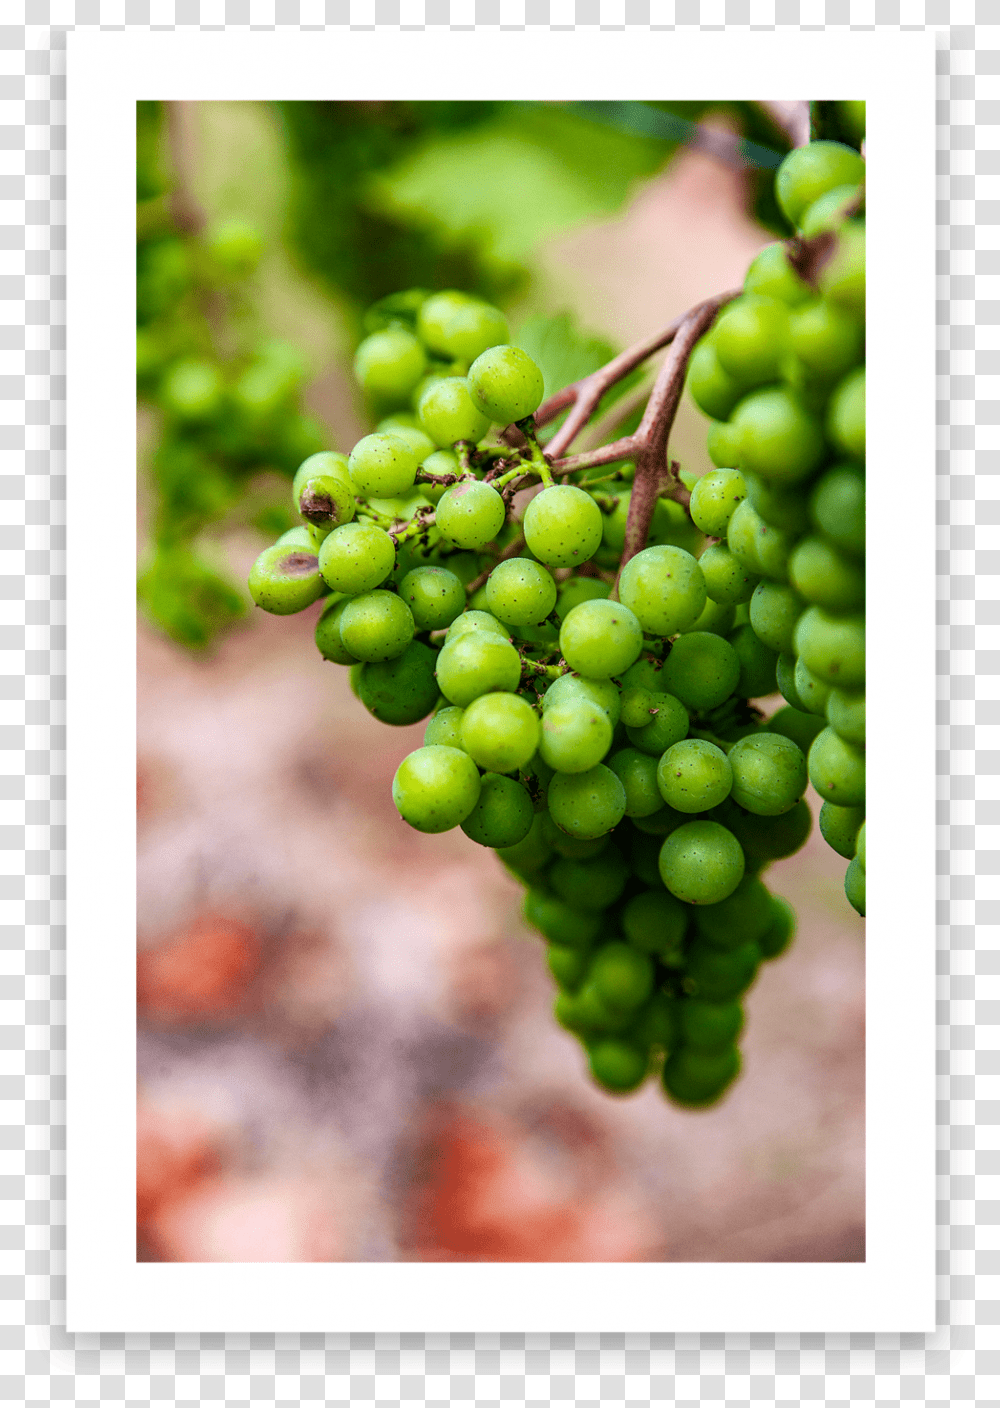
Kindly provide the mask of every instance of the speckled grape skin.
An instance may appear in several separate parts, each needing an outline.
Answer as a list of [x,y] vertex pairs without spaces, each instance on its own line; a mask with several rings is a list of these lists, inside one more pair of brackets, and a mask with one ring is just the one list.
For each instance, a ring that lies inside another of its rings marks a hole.
[[530,501],[524,515],[523,525],[527,546],[536,557],[550,567],[571,567],[590,559],[601,545],[604,522],[603,515],[595,500],[583,490],[571,485],[554,485],[543,490]]
[[429,834],[438,834],[460,825],[473,810],[480,794],[480,775],[473,760],[465,752],[442,745],[429,745],[408,755],[399,766],[392,785],[393,800],[403,819],[416,829]]
[[556,606],[557,588],[554,580],[543,565],[526,558],[513,558],[496,565],[486,584],[486,599],[490,612],[505,624],[523,626],[541,624]]
[[283,615],[297,613],[316,601],[323,592],[323,583],[316,555],[295,546],[283,546],[275,544],[261,553],[250,572],[248,582],[250,591],[256,605],[272,614]]

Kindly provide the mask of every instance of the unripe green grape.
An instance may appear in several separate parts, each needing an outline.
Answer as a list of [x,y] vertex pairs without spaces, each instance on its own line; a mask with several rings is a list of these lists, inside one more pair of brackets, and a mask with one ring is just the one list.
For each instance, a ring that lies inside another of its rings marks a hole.
[[462,746],[480,767],[490,772],[509,773],[526,765],[534,755],[539,745],[540,729],[538,716],[526,700],[515,694],[494,692],[481,695],[472,701],[465,710],[461,725]]
[[613,727],[605,710],[580,696],[559,700],[543,711],[539,749],[542,759],[559,773],[583,773],[592,769],[602,761],[611,746],[613,738]]
[[735,623],[735,607],[730,604],[719,604],[707,598],[706,604],[698,618],[691,625],[680,632],[680,636],[703,632],[725,637],[733,630]]
[[740,470],[723,468],[710,471],[699,479],[691,492],[690,511],[693,522],[706,535],[719,538],[725,537],[729,522],[736,508],[746,497],[746,485]]
[[[463,471],[458,458],[451,449],[438,449],[424,456],[421,462],[421,469],[429,473],[443,476],[448,475],[460,476]],[[450,486],[441,484],[422,482],[419,487],[433,503],[437,504]]]
[[423,391],[417,404],[417,413],[423,428],[431,439],[441,448],[447,448],[460,441],[478,442],[489,428],[489,421],[472,401],[466,377],[445,377],[435,381]]
[[729,640],[739,660],[740,671],[734,693],[740,698],[748,699],[766,697],[777,690],[776,669],[778,654],[757,638],[750,623],[736,628]]
[[652,994],[655,975],[654,965],[649,955],[623,942],[612,941],[599,948],[593,956],[588,978],[600,998],[608,1007],[621,1011],[632,1011],[642,1006]]
[[677,1017],[680,1039],[686,1047],[693,1051],[714,1052],[734,1045],[743,1031],[744,1017],[742,1008],[737,1001],[710,1002],[702,998],[690,997],[677,1004]]
[[712,344],[721,367],[737,382],[749,387],[773,381],[778,377],[789,334],[788,309],[782,301],[759,294],[744,294],[724,308],[713,330]]
[[677,1000],[663,991],[654,993],[648,1002],[635,1014],[632,1030],[633,1039],[638,1040],[643,1046],[667,1053],[675,1048],[678,1038],[676,1008]]
[[827,417],[827,427],[831,440],[849,455],[862,459],[865,454],[865,368],[861,366],[849,373],[839,384],[831,396]]
[[857,857],[850,861],[845,874],[844,890],[849,902],[859,915],[864,917],[866,913],[866,874]]
[[642,728],[652,721],[656,707],[653,692],[642,687],[631,687],[622,689],[620,697],[621,711],[620,715],[621,721],[626,727]]
[[188,358],[173,363],[162,379],[159,390],[159,400],[164,409],[180,419],[195,422],[208,420],[215,414],[221,402],[222,392],[222,380],[218,367],[207,360]]
[[865,799],[865,756],[863,751],[844,741],[830,727],[817,736],[810,749],[808,760],[809,779],[818,794],[825,800],[844,807],[863,806]]
[[345,649],[357,659],[369,662],[385,661],[399,657],[412,640],[414,633],[413,617],[407,604],[395,593],[382,590],[376,590],[353,597],[340,615],[340,634]]
[[824,193],[805,210],[801,218],[800,231],[804,239],[811,239],[824,232],[839,229],[849,216],[854,216],[864,211],[864,186],[855,182],[839,185]]
[[776,711],[764,725],[766,731],[781,734],[790,739],[806,754],[812,742],[824,726],[823,720],[811,712],[801,711],[790,704]]
[[588,975],[575,998],[575,1015],[577,1026],[588,1046],[602,1035],[624,1036],[632,1026],[633,1014],[621,1008],[614,1008],[606,1002],[590,979]]
[[796,917],[791,905],[780,896],[772,896],[773,921],[768,931],[756,941],[764,959],[775,959],[787,950],[795,933],[796,925]]
[[563,618],[576,606],[584,601],[596,599],[606,599],[610,596],[611,584],[596,578],[571,576],[558,586],[558,613]]
[[849,690],[863,689],[865,679],[865,629],[863,616],[832,616],[818,606],[812,606],[802,616],[796,626],[795,645],[801,659],[812,673],[830,685]]
[[420,342],[412,333],[401,327],[390,327],[373,333],[360,344],[354,357],[354,375],[366,394],[376,400],[403,404],[425,373],[427,362],[425,350]]
[[683,549],[673,546],[655,546],[644,549],[630,559],[622,571],[619,581],[620,601],[633,612],[643,631],[662,636],[670,636],[693,624],[704,608],[707,597],[704,577],[696,559]]
[[758,535],[762,522],[749,500],[744,500],[734,511],[727,529],[727,545],[730,551],[748,571],[760,576],[762,571],[757,552]]
[[733,605],[749,601],[759,580],[757,576],[751,573],[724,543],[715,543],[706,548],[698,560],[705,582],[706,591],[709,599],[724,605]]
[[297,613],[312,604],[323,593],[323,583],[316,555],[294,546],[288,547],[275,545],[266,549],[259,555],[250,571],[248,584],[251,595],[256,605],[272,614],[281,615]]
[[435,652],[421,642],[414,641],[397,658],[384,662],[367,663],[352,668],[352,684],[359,699],[373,716],[384,723],[395,726],[407,726],[427,717],[440,697],[434,671],[436,660]]
[[706,438],[706,449],[714,467],[732,467],[739,461],[739,435],[735,427],[728,420],[714,420],[708,430]]
[[714,744],[702,739],[684,739],[673,745],[662,754],[657,770],[657,785],[663,800],[676,811],[687,813],[705,812],[718,805],[728,796],[733,784],[733,774],[726,754]]
[[459,547],[471,550],[480,550],[495,539],[506,519],[506,506],[500,493],[490,485],[477,481],[465,481],[450,487],[438,503],[435,516],[436,524],[445,538]]
[[775,179],[775,193],[782,210],[792,225],[798,227],[800,219],[810,205],[826,192],[843,185],[863,182],[865,177],[865,163],[856,151],[842,143],[830,141],[813,141],[788,153],[778,169]]
[[632,826],[645,835],[658,840],[656,859],[656,880],[650,879],[646,883],[662,883],[658,868],[660,847],[664,838],[689,822],[690,817],[664,804],[659,811],[647,817],[631,817]]
[[359,659],[344,646],[340,632],[340,621],[344,608],[352,598],[335,595],[324,607],[317,621],[315,632],[315,641],[318,649],[323,658],[334,663],[346,666],[356,664]]
[[553,891],[567,902],[589,910],[603,910],[614,904],[622,896],[629,878],[629,869],[621,853],[614,844],[607,846],[596,856],[585,859],[562,857],[553,863],[548,873],[548,881]]
[[452,644],[468,632],[481,631],[496,635],[509,643],[511,636],[506,627],[488,612],[471,609],[463,612],[449,626],[444,644]]
[[816,528],[840,550],[856,557],[865,555],[865,481],[863,472],[857,466],[845,465],[828,470],[821,476],[812,492],[809,502],[809,515]]
[[535,812],[530,830],[523,840],[510,847],[498,848],[498,854],[503,863],[518,876],[528,880],[541,871],[552,857],[552,850],[543,833],[542,822],[544,813]]
[[447,706],[438,710],[429,721],[425,729],[423,739],[423,745],[440,744],[465,750],[461,736],[461,724],[465,711],[457,706]]
[[826,716],[830,726],[844,741],[857,746],[864,746],[866,739],[866,698],[864,692],[849,692],[836,688],[831,690],[826,707]]
[[417,629],[431,631],[448,627],[463,613],[466,603],[466,593],[463,585],[455,574],[442,567],[427,566],[413,569],[404,576],[399,586],[400,597],[409,605]]
[[541,561],[550,567],[572,567],[590,559],[601,544],[604,518],[595,500],[585,491],[573,485],[553,485],[543,489],[529,503],[524,513],[523,528],[528,549]]
[[627,1039],[608,1036],[601,1039],[589,1046],[588,1057],[592,1077],[602,1088],[611,1093],[624,1094],[631,1093],[643,1083],[649,1071],[649,1050]]
[[762,866],[795,854],[804,844],[812,829],[812,815],[807,801],[803,800],[781,815],[767,817],[744,812],[733,804],[732,810],[726,812],[725,823],[734,833],[743,849],[748,866]]
[[813,674],[803,660],[798,658],[794,667],[794,689],[804,711],[813,714],[825,717],[825,712],[831,686]]
[[348,457],[339,452],[329,451],[321,451],[307,457],[299,466],[294,476],[292,486],[292,500],[297,510],[300,495],[307,482],[314,479],[331,478],[339,480],[346,485],[353,495],[357,490],[350,477]]
[[523,557],[515,557],[497,564],[486,583],[486,598],[489,611],[498,619],[511,626],[526,626],[542,623],[555,608],[557,597],[556,585],[550,573],[539,563]]
[[779,655],[776,666],[776,683],[781,694],[792,708],[803,713],[814,713],[803,700],[798,691],[796,683],[796,673],[798,663],[795,654],[790,652]]
[[472,759],[465,752],[440,745],[419,748],[407,756],[397,769],[392,786],[393,801],[404,820],[418,831],[436,835],[459,825],[471,814],[480,794],[480,776]]
[[617,725],[621,712],[621,697],[617,687],[612,681],[605,679],[589,679],[573,673],[566,673],[557,677],[549,686],[542,698],[543,712],[554,704],[577,698],[596,705],[605,711],[612,728]]
[[686,380],[687,390],[699,409],[716,421],[726,421],[739,400],[745,394],[746,386],[726,372],[720,362],[714,346],[703,339],[695,348],[689,360]]
[[749,293],[756,293],[779,299],[791,307],[795,307],[807,301],[813,295],[810,287],[793,268],[789,260],[787,246],[782,242],[776,242],[764,247],[750,264],[744,280],[744,290]]
[[749,502],[759,518],[766,524],[783,530],[797,537],[807,529],[809,520],[807,508],[800,488],[796,485],[789,486],[774,482],[766,482],[755,475],[745,474]]
[[662,809],[663,801],[657,786],[657,758],[632,747],[620,749],[607,758],[606,765],[621,781],[626,793],[626,803],[625,814],[630,817],[652,815]]
[[552,976],[563,991],[571,993],[577,990],[585,977],[589,964],[589,954],[585,951],[562,945],[550,944],[546,951],[546,962]]
[[703,1108],[715,1103],[739,1074],[741,1067],[740,1053],[736,1047],[730,1046],[716,1052],[708,1053],[681,1047],[670,1055],[664,1066],[662,1080],[665,1092],[671,1100],[680,1105],[691,1108]]
[[410,447],[421,467],[432,456],[442,452],[438,451],[430,438],[420,427],[415,415],[403,411],[379,420],[376,429],[377,433],[390,433],[405,441]]
[[528,835],[534,819],[534,813],[530,798],[525,788],[514,779],[488,771],[482,776],[479,797],[474,807],[461,824],[462,829],[469,838],[480,845],[495,849],[516,845]]
[[441,691],[451,703],[465,708],[480,696],[495,691],[515,693],[520,682],[521,660],[516,649],[506,640],[492,632],[472,630],[453,641],[447,641],[438,656],[436,673]]
[[783,387],[765,387],[746,396],[734,410],[733,423],[739,436],[740,452],[740,468],[771,482],[797,483],[809,477],[822,461],[825,445],[822,427],[791,390]]
[[376,432],[361,439],[353,448],[348,460],[350,476],[360,494],[369,497],[394,497],[405,493],[413,487],[418,466],[417,457],[407,442],[394,434]]
[[660,688],[674,696],[690,711],[703,712],[717,707],[733,694],[739,680],[740,660],[732,645],[721,637],[707,632],[691,632],[674,641],[663,665]]
[[[686,509],[673,499],[660,497],[656,502],[649,537],[649,545],[671,545],[680,547],[694,554],[701,545],[701,535],[691,520]],[[690,490],[683,470],[679,476],[683,485]],[[691,474],[688,478],[692,487],[698,483],[697,477]]]
[[806,757],[796,743],[780,733],[762,732],[738,740],[731,749],[728,758],[732,771],[732,795],[735,802],[749,812],[764,816],[777,816],[791,809],[803,796],[807,783]]
[[620,823],[625,813],[625,791],[619,779],[609,768],[599,764],[585,772],[571,773],[559,772],[553,778],[548,791],[549,813],[557,826],[574,838],[586,840],[603,836]]
[[528,889],[523,911],[526,922],[536,928],[551,942],[575,948],[588,948],[600,931],[603,921],[600,914],[578,910],[537,887],[532,887]]
[[625,906],[621,918],[622,929],[631,944],[641,951],[659,956],[676,954],[682,944],[688,921],[688,912],[680,901],[663,889],[648,890],[632,897]]
[[626,733],[630,743],[640,751],[658,759],[665,750],[684,737],[688,733],[689,721],[688,711],[678,698],[671,694],[655,692],[651,695],[656,712],[649,724],[639,727],[626,727]]
[[430,296],[423,302],[417,316],[417,333],[426,346],[433,352],[448,360],[459,360],[471,365],[486,349],[508,342],[509,334],[506,319],[499,309],[467,294],[454,291],[444,291]]
[[[547,810],[542,813],[542,828],[546,839],[557,854],[572,859],[586,860],[598,855],[609,845],[610,839],[607,833],[597,838],[584,839],[569,835],[560,828]],[[545,784],[547,798],[547,791],[556,773],[545,764],[540,764],[547,774]],[[532,769],[538,765],[539,759],[532,761]]]
[[793,650],[794,627],[806,604],[793,587],[773,581],[762,581],[756,588],[750,601],[750,623],[757,637],[767,646],[780,654],[789,653]]
[[825,800],[820,811],[819,821],[820,831],[824,839],[831,848],[844,858],[850,860],[856,853],[858,836],[865,819],[865,810],[863,806],[844,806]]
[[288,530],[277,539],[273,546],[292,547],[300,548],[313,554],[316,549],[309,527],[303,524],[299,524]]
[[357,595],[375,589],[389,576],[395,561],[395,545],[387,532],[373,525],[353,522],[336,528],[326,537],[319,551],[319,568],[323,579],[332,590]]
[[743,850],[733,834],[717,822],[701,820],[682,825],[666,837],[660,852],[659,867],[661,877],[666,888],[680,900],[693,904],[715,904],[730,895],[743,877],[745,866]]
[[[642,649],[642,628],[636,615],[626,605],[608,600],[595,599],[578,604],[565,616],[560,631],[559,642],[561,653],[571,669],[588,678],[605,679],[619,676],[636,661]],[[654,549],[658,552],[680,552],[680,549]]]
[[862,222],[852,220],[845,223],[838,232],[836,248],[819,273],[819,288],[826,298],[861,318],[865,316],[866,293],[866,230]]
[[246,278],[257,267],[263,252],[264,244],[263,235],[256,225],[242,217],[231,217],[213,226],[206,234],[206,248],[213,262],[222,273],[231,278]]
[[794,313],[791,323],[790,346],[796,357],[810,372],[832,378],[841,376],[852,368],[862,357],[864,344],[864,325],[851,314],[826,300],[820,299]]
[[301,487],[297,501],[297,509],[309,524],[328,530],[353,520],[356,509],[355,499],[350,484],[339,478],[331,476],[314,476],[305,480]]
[[862,825],[858,834],[856,857],[862,869],[866,869],[866,821]]
[[503,345],[492,347],[481,353],[470,366],[468,380],[470,392],[477,407],[492,421],[501,425],[507,425],[532,415],[541,403],[544,393],[544,379],[541,371],[528,353],[516,346]]
[[727,1001],[741,996],[751,985],[757,973],[761,956],[760,949],[755,942],[747,941],[732,949],[724,951],[712,946],[704,937],[699,936],[690,946],[686,955],[684,987],[691,995],[715,1002]]
[[791,582],[806,602],[820,606],[832,613],[839,614],[858,610],[863,606],[865,598],[865,574],[862,566],[843,555],[831,544],[816,536],[808,536],[799,542],[789,559],[789,574]]

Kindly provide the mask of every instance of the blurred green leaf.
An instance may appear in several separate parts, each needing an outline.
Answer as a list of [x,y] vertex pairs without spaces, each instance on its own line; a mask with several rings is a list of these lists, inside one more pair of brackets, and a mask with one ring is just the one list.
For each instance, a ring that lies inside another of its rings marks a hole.
[[231,625],[244,616],[248,609],[246,600],[235,587],[206,562],[184,546],[158,549],[138,580],[138,599],[145,615],[176,642],[193,649],[206,647],[218,631]]

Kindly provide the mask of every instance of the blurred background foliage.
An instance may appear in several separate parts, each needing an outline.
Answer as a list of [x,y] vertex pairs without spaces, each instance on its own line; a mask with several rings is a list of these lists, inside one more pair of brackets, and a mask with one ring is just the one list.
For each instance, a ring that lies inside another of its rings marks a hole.
[[[274,538],[292,524],[285,483],[305,456],[331,444],[329,367],[338,368],[336,394],[349,397],[345,375],[367,305],[399,289],[461,287],[515,311],[514,338],[542,363],[548,393],[597,367],[617,350],[608,339],[578,326],[570,311],[533,306],[538,251],[545,240],[594,218],[620,213],[684,146],[704,147],[744,173],[745,206],[765,232],[787,234],[773,197],[773,174],[791,139],[763,103],[706,101],[697,103],[303,102],[188,105],[141,103],[137,113],[137,363],[146,545],[140,568],[139,599],[146,617],[182,646],[203,648],[250,607],[245,588],[227,569],[220,536],[237,525]],[[358,403],[337,419],[364,434],[371,424]]]

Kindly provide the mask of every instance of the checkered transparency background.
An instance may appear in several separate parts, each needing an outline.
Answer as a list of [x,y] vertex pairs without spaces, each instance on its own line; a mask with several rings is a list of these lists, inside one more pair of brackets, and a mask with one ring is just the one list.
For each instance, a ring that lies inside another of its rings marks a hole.
[[[0,741],[8,760],[0,770],[0,847],[10,858],[1,866],[0,1089],[5,1118],[0,1134],[0,1396],[16,1401],[335,1402],[702,1402],[996,1401],[1000,1396],[1000,1225],[999,1048],[990,1034],[1000,1019],[993,981],[1000,958],[974,949],[974,922],[1000,923],[1000,863],[992,843],[999,823],[1000,627],[1000,423],[1000,339],[1000,28],[976,23],[998,13],[993,0],[638,0],[205,0],[3,0],[0,12],[0,347]],[[64,877],[63,477],[64,473],[64,34],[66,27],[425,27],[538,27],[775,27],[933,27],[940,32],[938,100],[940,737],[939,1180],[939,1327],[935,1335],[168,1335],[67,1335],[64,1329]]]

